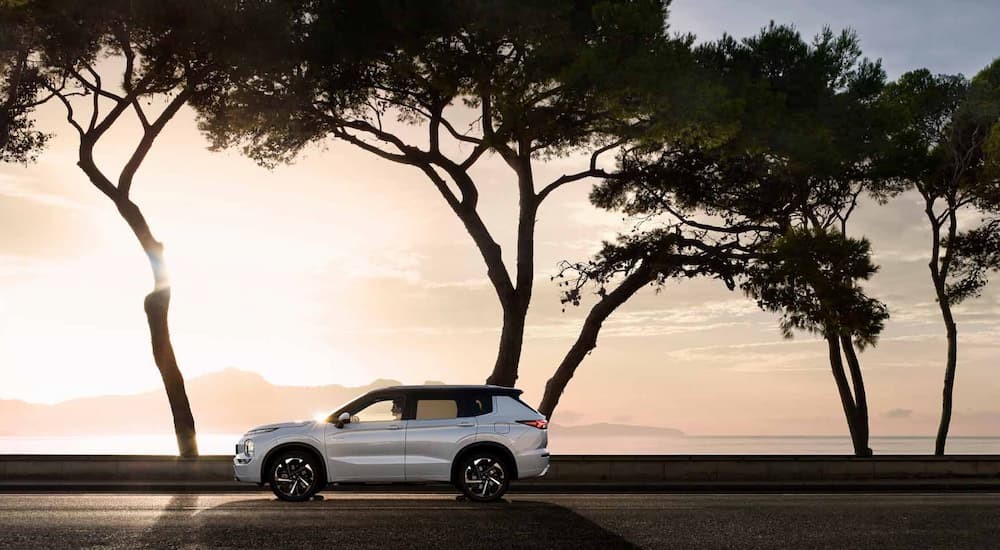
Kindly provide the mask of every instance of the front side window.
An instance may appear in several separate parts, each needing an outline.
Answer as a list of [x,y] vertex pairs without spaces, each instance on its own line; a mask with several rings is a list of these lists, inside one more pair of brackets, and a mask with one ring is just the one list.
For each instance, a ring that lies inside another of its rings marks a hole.
[[402,419],[403,405],[403,397],[396,397],[394,398],[385,398],[372,402],[353,414],[357,419],[358,422],[373,422],[396,421]]
[[416,405],[415,420],[452,419],[458,417],[458,402],[454,399],[418,399]]

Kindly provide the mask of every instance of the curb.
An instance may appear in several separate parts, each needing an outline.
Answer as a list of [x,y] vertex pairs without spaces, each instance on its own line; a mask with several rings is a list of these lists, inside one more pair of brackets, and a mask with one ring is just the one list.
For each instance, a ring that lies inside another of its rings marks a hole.
[[[1000,492],[1000,481],[955,480],[870,482],[656,482],[642,483],[594,482],[512,482],[510,493],[763,493],[829,493],[902,492]],[[269,489],[251,484],[227,482],[171,482],[37,481],[33,482],[0,482],[0,493],[261,493],[270,493]],[[330,485],[324,491],[339,493],[454,493],[454,489],[446,484],[411,485],[407,484],[368,485],[364,484]]]

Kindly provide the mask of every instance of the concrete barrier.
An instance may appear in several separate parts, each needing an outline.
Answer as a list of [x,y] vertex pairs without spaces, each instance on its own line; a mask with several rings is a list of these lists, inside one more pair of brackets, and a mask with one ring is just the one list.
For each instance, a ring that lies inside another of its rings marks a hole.
[[[910,484],[926,487],[955,485],[1000,488],[1000,455],[980,456],[880,456],[861,458],[843,456],[761,455],[754,456],[670,455],[561,455],[552,457],[550,472],[543,478],[521,482],[525,487],[561,484],[617,485],[635,487],[675,486],[682,487],[742,485],[775,486]],[[167,456],[121,455],[0,455],[0,487],[144,486],[175,486],[235,488],[248,486],[233,482],[231,456],[204,456],[193,460]]]

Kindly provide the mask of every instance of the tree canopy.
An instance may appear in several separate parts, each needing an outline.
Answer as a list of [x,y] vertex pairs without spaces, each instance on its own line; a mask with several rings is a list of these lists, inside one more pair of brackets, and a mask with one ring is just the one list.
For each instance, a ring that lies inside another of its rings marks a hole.
[[[170,338],[168,315],[171,291],[162,243],[157,239],[140,206],[131,197],[137,173],[163,130],[185,105],[202,102],[221,93],[222,85],[232,78],[244,55],[251,54],[265,39],[275,11],[284,9],[281,2],[246,2],[177,0],[169,2],[109,0],[96,9],[93,5],[67,0],[34,0],[0,9],[0,19],[19,21],[19,59],[11,75],[24,74],[32,89],[14,95],[30,106],[46,101],[62,103],[68,125],[78,137],[77,164],[93,186],[111,201],[147,256],[153,277],[153,289],[142,302],[149,326],[153,358],[162,378],[173,417],[180,455],[193,456],[198,454],[194,419]],[[124,165],[109,169],[108,163],[95,157],[94,150],[113,129],[136,123],[142,131],[132,147],[120,147]],[[30,119],[24,117],[17,128],[31,130]],[[18,108],[19,116],[26,117],[31,108]]]
[[34,31],[32,20],[32,12],[24,7],[23,3],[6,2],[0,5],[0,162],[27,163],[33,161],[44,146],[49,136],[35,128],[32,111],[45,100],[39,96],[44,83],[44,78],[32,62]]
[[[465,227],[481,254],[504,316],[500,344],[490,383],[513,385],[517,377],[526,316],[534,283],[534,230],[541,203],[563,185],[609,176],[601,157],[628,145],[672,135],[701,134],[714,117],[713,88],[703,77],[691,53],[691,37],[670,35],[665,20],[668,1],[517,1],[469,2],[437,0],[426,2],[309,2],[300,4],[297,31],[289,36],[291,62],[261,65],[233,82],[225,95],[202,107],[203,126],[217,147],[237,146],[263,164],[289,161],[309,144],[336,137],[386,160],[416,167],[424,174]],[[496,154],[504,161],[519,199],[514,269],[506,264],[499,244],[478,210],[479,186],[469,171],[486,156]],[[585,158],[579,169],[548,182],[535,182],[534,162],[574,154]],[[399,130],[409,125],[426,128],[426,138],[407,141]]]
[[[763,309],[780,312],[785,335],[798,328],[821,334],[831,345],[831,363],[858,454],[867,454],[867,408],[859,366],[850,337],[860,346],[874,343],[888,315],[885,305],[865,295],[858,283],[874,274],[868,241],[846,238],[847,221],[864,193],[882,198],[894,188],[874,171],[887,146],[884,130],[888,121],[877,101],[886,79],[880,65],[862,58],[856,35],[846,31],[837,35],[827,28],[809,44],[792,27],[771,25],[755,36],[741,40],[729,36],[697,48],[694,55],[707,73],[717,75],[734,105],[722,140],[673,140],[627,150],[620,155],[618,177],[605,179],[590,195],[598,207],[621,211],[645,220],[638,233],[606,246],[590,271],[600,283],[601,304],[609,293],[600,272],[619,272],[631,278],[667,242],[683,235],[691,258],[708,255],[713,258],[700,269],[680,268],[686,261],[676,259],[671,269],[655,271],[649,281],[657,284],[670,277],[712,275],[731,283],[736,279]],[[851,396],[841,356],[846,353],[856,391]],[[619,258],[617,270],[608,268],[605,258]]]

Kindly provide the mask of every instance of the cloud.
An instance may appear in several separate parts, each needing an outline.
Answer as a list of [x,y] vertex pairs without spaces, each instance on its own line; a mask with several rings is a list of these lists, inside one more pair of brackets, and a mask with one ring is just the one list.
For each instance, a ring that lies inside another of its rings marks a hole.
[[26,200],[50,206],[69,209],[81,209],[82,205],[62,195],[52,193],[48,193],[31,187],[23,183],[21,178],[9,175],[0,174],[0,195],[7,197]]
[[420,265],[426,259],[424,255],[411,250],[397,249],[384,249],[377,251],[343,251],[336,253],[330,263],[349,277],[359,279],[385,279],[402,280],[412,284],[417,284],[422,280]]
[[36,277],[54,270],[66,267],[55,262],[6,254],[0,254],[0,279],[11,277]]
[[906,419],[911,417],[913,413],[912,409],[895,408],[887,411],[882,416],[886,418],[897,419]]

